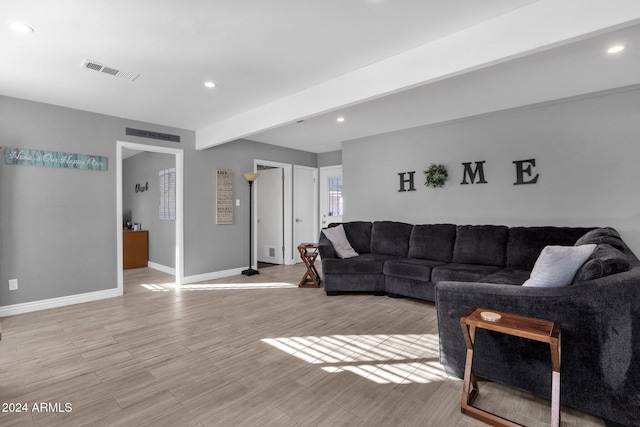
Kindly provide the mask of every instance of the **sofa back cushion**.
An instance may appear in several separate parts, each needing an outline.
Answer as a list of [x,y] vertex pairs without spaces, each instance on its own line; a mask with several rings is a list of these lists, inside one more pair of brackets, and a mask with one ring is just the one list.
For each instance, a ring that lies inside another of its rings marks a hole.
[[507,245],[507,266],[531,271],[542,251],[547,246],[569,246],[574,245],[579,238],[593,228],[563,227],[553,227],[545,226],[543,227],[512,227],[509,231],[509,237]]
[[619,250],[623,251],[625,250],[625,246],[618,232],[613,227],[607,227],[605,228],[598,228],[588,231],[575,242],[576,246],[587,244],[607,244]]
[[456,226],[452,224],[430,224],[426,225],[414,225],[409,242],[409,248],[408,257],[411,258],[423,259],[446,262],[451,262],[453,255],[453,250],[456,238]]
[[407,257],[409,249],[409,240],[413,229],[413,225],[399,222],[387,221],[378,221],[373,223],[371,235],[371,252],[377,254],[393,255],[394,256]]
[[497,266],[504,267],[506,263],[506,249],[509,232],[509,228],[505,226],[483,225],[465,225],[463,226],[457,226],[455,242],[452,261],[455,263]]
[[371,235],[372,223],[364,221],[352,221],[354,222],[338,223],[332,223],[328,225],[328,229],[339,225],[343,225],[346,236],[353,249],[359,254],[369,253],[371,244]]

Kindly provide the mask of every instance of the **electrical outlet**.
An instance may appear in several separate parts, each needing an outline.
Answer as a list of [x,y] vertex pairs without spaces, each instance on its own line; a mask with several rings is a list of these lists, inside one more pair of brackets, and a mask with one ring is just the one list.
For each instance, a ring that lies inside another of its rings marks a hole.
[[17,290],[18,288],[18,280],[16,279],[10,279],[9,282],[9,290]]

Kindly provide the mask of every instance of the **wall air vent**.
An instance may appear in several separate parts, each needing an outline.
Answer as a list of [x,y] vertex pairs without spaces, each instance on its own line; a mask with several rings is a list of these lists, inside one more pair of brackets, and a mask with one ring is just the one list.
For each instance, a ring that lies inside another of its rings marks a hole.
[[89,60],[85,59],[82,64],[82,67],[92,70],[107,74],[120,78],[131,81],[135,81],[139,76],[139,74],[134,73],[122,70],[112,67],[101,64],[94,61]]

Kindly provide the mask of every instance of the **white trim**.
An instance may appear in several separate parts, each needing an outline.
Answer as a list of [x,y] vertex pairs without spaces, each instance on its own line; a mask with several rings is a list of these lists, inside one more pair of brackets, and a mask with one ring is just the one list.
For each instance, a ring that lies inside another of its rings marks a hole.
[[124,291],[124,285],[122,243],[123,214],[122,210],[123,202],[122,152],[123,148],[144,151],[175,155],[176,179],[176,209],[175,266],[175,275],[176,287],[181,285],[184,275],[184,216],[183,211],[184,157],[184,150],[182,149],[150,145],[121,141],[117,141],[116,150],[116,184],[117,198],[116,202],[117,216],[117,225],[116,229],[117,241],[117,287],[118,295],[123,295]]
[[175,268],[170,267],[163,265],[150,261],[148,261],[148,267],[165,273],[170,274],[175,276],[176,270]]
[[242,271],[247,269],[249,267],[241,267],[243,268],[238,268],[207,273],[197,275],[189,276],[183,278],[183,284],[187,284],[219,279],[228,277],[241,275]]
[[[291,164],[264,160],[254,159],[254,172],[258,172],[258,165],[277,167],[282,168],[284,172],[284,258],[283,260],[285,265],[294,265],[292,237],[293,231],[293,192],[292,173],[293,165]],[[257,269],[257,202],[257,192],[259,188],[259,184],[254,188],[253,197],[253,223],[252,228],[255,230],[253,238],[253,254],[252,258],[255,264],[251,267]]]
[[25,303],[16,304],[0,307],[0,317],[10,316],[20,314],[42,310],[89,302],[104,299],[116,297],[121,295],[117,288],[105,290],[48,299]]

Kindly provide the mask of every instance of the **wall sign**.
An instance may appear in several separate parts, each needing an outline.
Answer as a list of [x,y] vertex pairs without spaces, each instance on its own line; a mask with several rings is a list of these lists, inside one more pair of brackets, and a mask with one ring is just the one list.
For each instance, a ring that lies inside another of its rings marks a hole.
[[18,165],[42,167],[61,168],[102,171],[107,171],[108,167],[108,157],[102,156],[50,151],[42,150],[5,147],[5,163],[9,165]]
[[[536,184],[540,174],[534,174],[533,169],[536,165],[536,159],[525,159],[511,162],[515,165],[515,174],[516,180],[512,185],[517,185]],[[484,168],[486,161],[462,162],[463,174],[463,179],[460,185],[479,184],[486,184],[489,182],[485,179]],[[399,179],[399,188],[398,192],[415,191],[414,180],[415,171],[403,172],[398,173]]]
[[234,210],[233,199],[233,172],[231,171],[217,170],[216,177],[216,224],[233,224],[233,214]]

